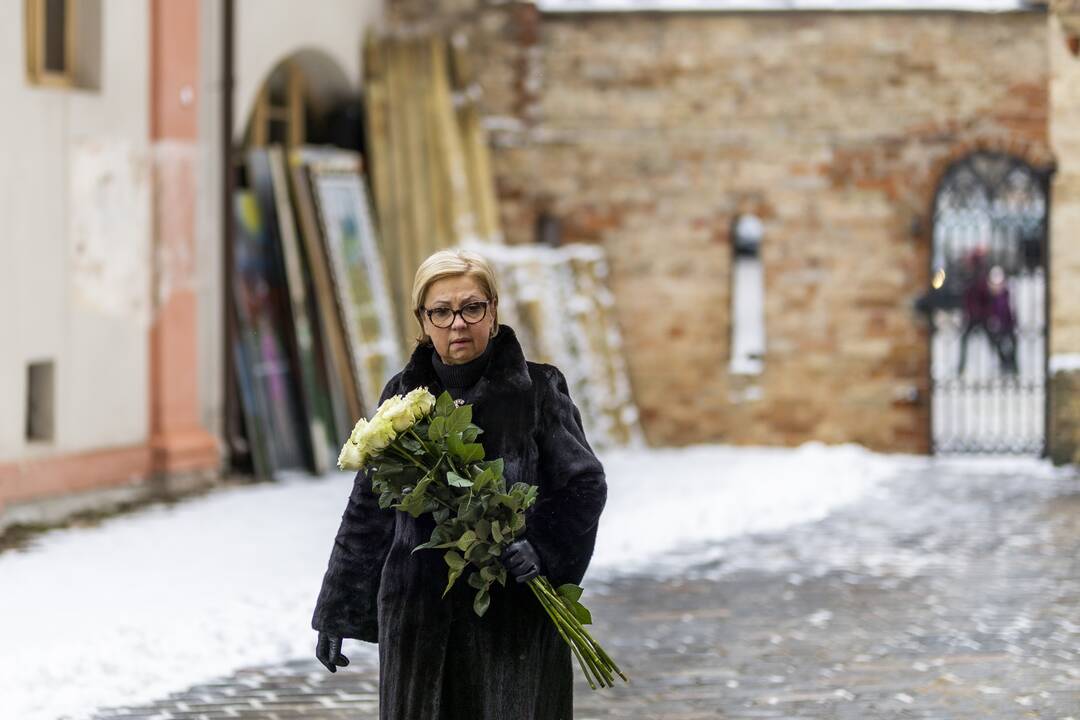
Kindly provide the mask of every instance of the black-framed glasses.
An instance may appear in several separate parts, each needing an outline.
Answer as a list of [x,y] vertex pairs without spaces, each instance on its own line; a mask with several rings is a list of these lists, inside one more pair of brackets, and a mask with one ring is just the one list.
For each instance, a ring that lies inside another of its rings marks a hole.
[[433,325],[438,328],[443,329],[451,327],[459,313],[466,324],[476,324],[485,318],[488,305],[488,301],[475,301],[467,304],[458,310],[453,310],[449,307],[421,308]]

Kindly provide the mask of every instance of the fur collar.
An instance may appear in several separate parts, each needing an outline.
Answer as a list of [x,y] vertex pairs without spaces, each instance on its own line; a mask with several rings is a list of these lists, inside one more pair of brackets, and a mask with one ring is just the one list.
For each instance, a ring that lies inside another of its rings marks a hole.
[[[498,334],[489,341],[493,344],[491,359],[477,383],[477,397],[497,393],[530,390],[532,383],[524,353],[513,329],[508,325],[500,324]],[[442,389],[442,385],[432,365],[433,346],[429,344],[418,344],[402,372],[401,382],[406,391],[422,386]]]

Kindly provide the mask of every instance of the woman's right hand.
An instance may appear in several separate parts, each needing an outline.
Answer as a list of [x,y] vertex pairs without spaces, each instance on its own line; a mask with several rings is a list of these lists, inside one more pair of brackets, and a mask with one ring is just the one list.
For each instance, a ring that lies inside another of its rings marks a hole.
[[337,666],[345,666],[349,664],[348,658],[341,653],[342,639],[343,638],[319,631],[318,636],[316,654],[317,659],[332,673],[336,672]]

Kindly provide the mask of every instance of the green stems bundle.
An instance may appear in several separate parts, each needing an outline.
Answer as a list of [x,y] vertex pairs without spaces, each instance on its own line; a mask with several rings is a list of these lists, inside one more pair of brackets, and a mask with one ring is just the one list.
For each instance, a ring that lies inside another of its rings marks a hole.
[[580,587],[568,583],[555,590],[546,577],[540,576],[528,580],[528,585],[543,607],[563,639],[567,642],[576,658],[591,688],[614,686],[614,673],[629,683],[628,678],[600,645],[592,637],[585,628],[583,624],[591,624],[591,614],[578,601],[582,591]]
[[[472,422],[472,407],[457,403],[444,391],[437,400],[423,387],[402,396],[393,396],[384,402],[371,420],[360,419],[342,450],[339,459],[340,469],[371,469],[372,488],[381,508],[393,508],[416,517],[430,512],[436,523],[429,540],[412,550],[441,549],[449,574],[443,597],[468,570],[467,584],[474,589],[473,611],[482,618],[489,606],[491,584],[506,585],[507,572],[499,559],[508,545],[525,532],[525,511],[537,501],[537,488],[521,481],[506,489],[502,459],[486,460],[483,446],[475,440],[484,431]],[[612,687],[615,674],[628,683],[627,677],[583,626],[591,623],[591,614],[580,602],[582,588],[570,583],[553,588],[547,577],[535,577],[527,584],[575,655],[591,688]]]

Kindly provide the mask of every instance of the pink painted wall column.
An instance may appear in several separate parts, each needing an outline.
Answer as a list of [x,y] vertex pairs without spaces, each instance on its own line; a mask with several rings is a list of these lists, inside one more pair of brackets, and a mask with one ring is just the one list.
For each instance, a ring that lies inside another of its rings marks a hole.
[[218,469],[221,460],[215,438],[200,425],[198,404],[197,319],[195,230],[196,166],[198,135],[196,90],[199,70],[199,0],[151,0],[151,141],[154,167],[153,229],[154,233],[153,286],[155,309],[150,332],[150,402],[152,466],[156,474]]

